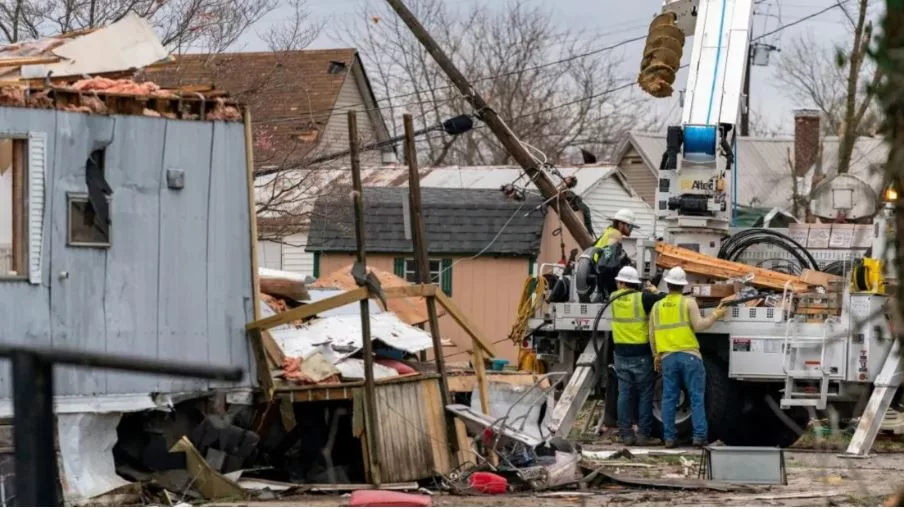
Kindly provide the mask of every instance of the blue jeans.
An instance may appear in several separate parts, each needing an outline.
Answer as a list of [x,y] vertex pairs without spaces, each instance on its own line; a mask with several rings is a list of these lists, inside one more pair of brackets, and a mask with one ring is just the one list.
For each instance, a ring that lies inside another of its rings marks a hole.
[[632,410],[636,401],[638,431],[639,436],[648,438],[652,435],[653,415],[653,398],[655,377],[651,355],[637,356],[621,356],[616,354],[614,358],[618,384],[617,420],[620,438],[624,440],[634,436],[632,425],[634,421],[634,414]]
[[675,417],[682,384],[690,398],[691,413],[693,428],[693,440],[698,441],[707,441],[707,423],[705,409],[705,385],[706,373],[702,359],[689,353],[683,352],[674,352],[665,357],[662,361],[662,406],[661,413],[663,425],[663,438],[667,441],[675,441],[677,437]]

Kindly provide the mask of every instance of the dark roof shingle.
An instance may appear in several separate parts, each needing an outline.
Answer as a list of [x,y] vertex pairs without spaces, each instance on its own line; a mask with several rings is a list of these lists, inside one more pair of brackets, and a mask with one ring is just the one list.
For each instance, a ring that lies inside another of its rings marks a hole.
[[[539,251],[544,217],[540,210],[536,210],[541,203],[540,198],[530,197],[521,203],[509,200],[499,190],[485,189],[463,189],[421,188],[422,204],[429,252],[437,254],[458,255],[474,255],[482,252],[487,255],[534,256]],[[368,253],[407,253],[413,251],[411,238],[407,238],[404,215],[408,197],[408,188],[365,187],[364,192],[365,214],[365,246]],[[317,252],[352,252],[356,250],[353,211],[350,193],[342,192],[330,197],[322,197],[316,201],[311,218],[307,250]]]
[[255,132],[255,159],[258,166],[273,165],[280,166],[300,162],[317,144],[333,111],[343,85],[357,59],[357,49],[311,50],[257,53],[190,54],[177,56],[174,62],[146,69],[147,78],[165,88],[176,88],[189,85],[211,86],[215,90],[226,91],[232,98],[250,106]]

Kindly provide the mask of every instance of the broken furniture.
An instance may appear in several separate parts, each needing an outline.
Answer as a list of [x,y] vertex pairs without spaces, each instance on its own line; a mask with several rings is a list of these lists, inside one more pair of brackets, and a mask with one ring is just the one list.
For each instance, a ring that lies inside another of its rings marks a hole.
[[701,457],[699,476],[709,480],[731,483],[750,484],[783,485],[787,484],[787,477],[785,465],[784,452],[781,448],[769,447],[754,447],[720,446],[712,445],[704,447]]

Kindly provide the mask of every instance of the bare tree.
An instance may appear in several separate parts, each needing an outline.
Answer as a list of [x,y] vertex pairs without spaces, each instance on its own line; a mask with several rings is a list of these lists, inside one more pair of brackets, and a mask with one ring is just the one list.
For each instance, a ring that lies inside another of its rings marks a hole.
[[[573,33],[558,31],[548,10],[516,1],[494,9],[482,4],[453,7],[441,0],[422,0],[411,5],[416,15],[482,94],[525,144],[546,155],[550,163],[560,160],[567,150],[579,147],[602,156],[607,154],[613,143],[625,130],[644,127],[648,110],[646,99],[626,91],[620,93],[616,89],[630,87],[631,79],[620,79],[615,73],[621,60],[614,52],[596,51],[601,43],[583,40]],[[474,113],[431,58],[406,27],[385,3],[371,0],[336,38],[361,50],[375,87],[386,100],[381,103],[396,135],[401,132],[401,114],[409,111],[423,124],[432,125],[461,113]],[[511,164],[511,157],[488,130],[479,127],[465,135],[452,138],[440,132],[423,138],[420,147],[425,160],[433,164]]]
[[[164,45],[175,51],[199,51],[220,52],[231,46],[259,20],[279,5],[278,0],[8,0],[0,3],[0,40],[11,42],[37,38],[47,35],[101,27],[116,21],[131,11],[149,20],[156,29]],[[314,39],[303,35],[311,32],[300,28],[308,18],[308,12],[303,2],[292,0],[293,13],[284,20],[284,27],[274,25],[267,37],[267,41],[278,41],[282,47],[291,42],[296,47],[302,47]]]
[[867,20],[868,0],[858,0],[858,10],[856,18],[849,13],[844,5],[839,3],[849,20],[851,29],[850,39],[845,45],[838,44],[831,48],[818,42],[815,36],[809,34],[792,42],[789,48],[784,49],[776,77],[784,85],[787,95],[804,106],[815,106],[823,113],[825,134],[834,134],[840,137],[837,166],[838,173],[845,173],[849,170],[854,144],[859,136],[875,134],[880,122],[879,113],[874,100],[874,89],[881,76],[881,71],[874,63],[866,58],[872,31],[872,23]]

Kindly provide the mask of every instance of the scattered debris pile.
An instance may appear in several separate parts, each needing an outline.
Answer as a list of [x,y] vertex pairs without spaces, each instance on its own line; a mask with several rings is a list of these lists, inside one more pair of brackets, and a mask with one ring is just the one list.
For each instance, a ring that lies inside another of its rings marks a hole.
[[[360,354],[363,347],[359,303],[354,303],[322,312],[311,318],[272,328],[266,331],[281,353],[277,365],[282,368],[274,375],[290,382],[300,384],[335,384],[344,381],[359,381],[364,379],[364,364]],[[422,311],[423,303],[411,298],[399,298],[388,302],[386,311],[377,300],[370,300],[370,325],[375,354],[374,376],[377,380],[416,374],[421,366],[417,367],[411,362],[417,360],[416,354],[432,347],[432,340],[428,333],[413,326],[411,320],[421,319],[417,324],[426,321],[426,311]],[[339,295],[345,290],[357,287],[350,278],[339,274],[348,267],[315,282],[308,287],[301,276],[288,272],[268,270],[260,273],[262,316],[268,317],[296,307]],[[408,286],[407,281],[382,271],[377,277],[385,285]],[[399,311],[406,319],[397,315],[395,310]]]

